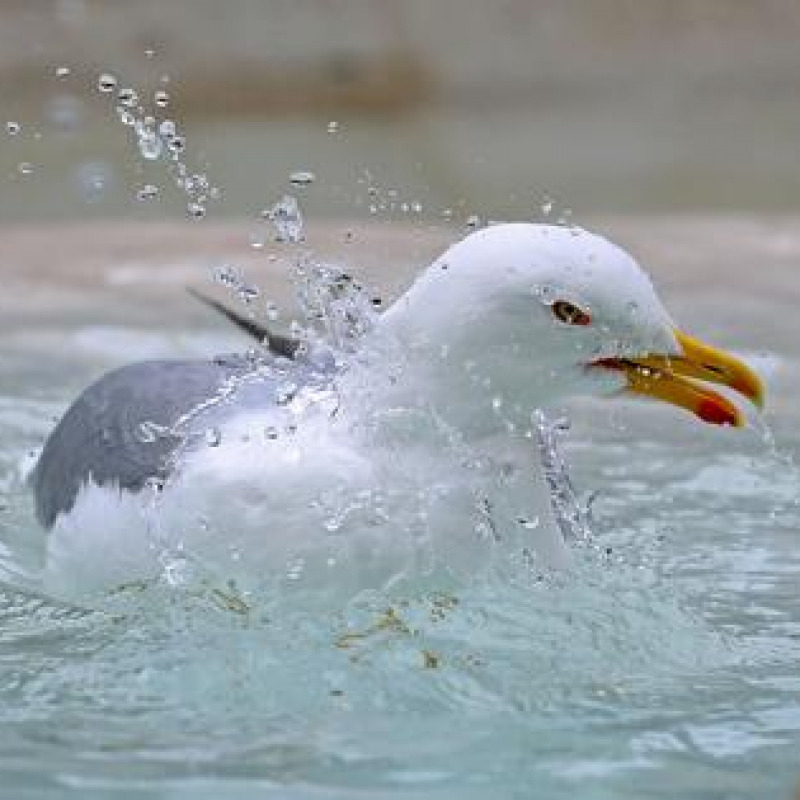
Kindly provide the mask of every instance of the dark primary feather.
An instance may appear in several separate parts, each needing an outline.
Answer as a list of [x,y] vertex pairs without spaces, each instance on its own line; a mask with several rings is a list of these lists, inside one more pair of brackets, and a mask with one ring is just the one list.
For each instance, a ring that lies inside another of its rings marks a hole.
[[242,364],[211,361],[151,361],[129,365],[108,373],[85,390],[69,408],[47,440],[32,477],[37,517],[48,528],[59,514],[70,510],[81,487],[91,479],[98,485],[113,485],[132,491],[139,491],[151,480],[164,480],[170,473],[172,456],[186,440],[186,433],[171,430],[180,418],[220,392],[225,383],[243,372]]
[[277,355],[293,359],[302,344],[300,340],[273,332],[264,325],[233,310],[216,300],[207,296],[189,286],[188,292],[194,297],[203,303],[221,314],[240,329],[259,342],[267,345],[270,350]]
[[282,376],[290,373],[297,386],[307,385],[316,376],[330,375],[334,363],[325,352],[300,355],[301,341],[270,332],[266,327],[189,288],[192,295],[222,315],[253,338],[267,345],[270,351],[256,357],[223,356],[210,360],[168,360],[134,363],[108,373],[86,389],[69,408],[47,440],[31,478],[37,516],[42,525],[50,528],[58,516],[71,510],[81,488],[90,481],[100,486],[113,486],[136,493],[152,481],[164,482],[173,471],[179,451],[196,443],[214,425],[223,423],[227,417],[245,408],[274,409],[279,385],[277,364]]

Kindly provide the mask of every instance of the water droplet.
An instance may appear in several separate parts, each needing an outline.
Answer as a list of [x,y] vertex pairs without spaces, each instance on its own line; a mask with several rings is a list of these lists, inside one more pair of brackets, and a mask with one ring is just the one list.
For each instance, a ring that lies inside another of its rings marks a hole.
[[206,214],[206,209],[201,203],[191,202],[187,206],[187,212],[189,217],[194,220],[200,220],[204,218]]
[[291,402],[294,397],[296,396],[298,388],[296,384],[289,382],[279,386],[276,393],[276,401],[278,405],[286,405]]
[[234,266],[228,264],[223,264],[214,270],[213,280],[230,288],[236,289],[241,284],[242,280],[241,276]]
[[116,87],[118,82],[116,77],[107,73],[102,73],[98,79],[98,88],[101,93],[112,93]]
[[301,579],[305,566],[305,561],[301,558],[297,558],[289,561],[287,564],[286,578],[289,580],[295,581]]
[[339,128],[339,122],[332,120],[327,124],[327,132],[330,134],[334,134],[338,132]]
[[162,140],[151,130],[146,130],[139,136],[139,149],[142,157],[148,160],[157,160],[160,156],[163,150]]
[[158,187],[152,184],[146,184],[137,191],[136,198],[140,201],[146,201],[155,198],[159,193]]
[[32,173],[34,169],[33,165],[29,162],[22,161],[18,164],[17,169],[20,174],[24,175],[28,175]]
[[242,283],[238,288],[237,293],[240,298],[245,304],[249,304],[259,296],[261,290],[256,286]]
[[135,107],[139,101],[138,93],[132,87],[124,87],[119,90],[117,96],[117,102],[122,106],[129,108]]
[[178,154],[184,151],[186,146],[186,141],[185,137],[178,135],[173,135],[168,140],[168,147],[173,154]]
[[315,179],[314,173],[306,170],[299,170],[291,173],[290,177],[290,181],[293,186],[302,188],[311,185]]
[[20,133],[21,129],[20,123],[13,121],[7,121],[6,124],[6,131],[9,135],[14,136]]
[[249,234],[249,245],[252,249],[256,250],[260,250],[264,248],[266,244],[266,238],[264,234],[258,231],[254,231]]
[[286,195],[266,213],[277,229],[277,241],[297,243],[304,240],[303,220],[296,199],[290,195]]
[[469,229],[475,229],[481,225],[481,218],[477,215],[470,215],[466,221],[466,227]]
[[222,436],[220,430],[217,428],[208,428],[205,433],[205,442],[208,447],[216,447],[220,445],[222,440]]
[[157,90],[154,94],[154,99],[155,105],[160,108],[164,108],[168,105],[170,100],[169,95],[165,90]]
[[177,132],[177,128],[175,122],[170,119],[164,119],[160,124],[158,129],[160,134],[165,137],[168,138],[175,136]]

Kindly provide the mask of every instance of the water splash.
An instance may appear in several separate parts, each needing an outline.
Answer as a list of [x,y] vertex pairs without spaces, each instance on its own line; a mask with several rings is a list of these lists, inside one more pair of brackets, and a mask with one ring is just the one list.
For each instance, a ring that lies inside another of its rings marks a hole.
[[186,159],[187,139],[179,130],[175,121],[169,118],[159,118],[158,114],[169,105],[169,94],[163,90],[157,90],[152,97],[153,108],[147,108],[143,99],[132,86],[120,86],[117,77],[109,73],[103,73],[98,77],[97,86],[100,93],[114,99],[114,108],[121,123],[132,132],[138,152],[145,162],[165,162],[167,171],[173,183],[187,198],[186,212],[189,219],[197,221],[205,219],[209,202],[221,197],[221,190],[212,184],[205,172],[190,169]]
[[305,241],[305,235],[302,215],[296,198],[290,195],[285,195],[269,209],[262,212],[262,217],[269,220],[274,224],[276,231],[276,242],[299,243]]
[[569,429],[569,422],[565,419],[549,420],[542,411],[537,409],[531,417],[537,436],[541,461],[551,498],[551,503],[555,518],[565,540],[569,542],[586,542],[592,538],[590,507],[581,504],[571,480],[568,467],[560,446],[560,439]]

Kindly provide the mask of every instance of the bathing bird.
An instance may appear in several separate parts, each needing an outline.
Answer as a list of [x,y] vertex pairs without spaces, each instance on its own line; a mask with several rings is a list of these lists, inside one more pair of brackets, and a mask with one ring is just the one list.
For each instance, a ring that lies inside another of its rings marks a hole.
[[493,559],[499,541],[553,565],[570,558],[551,507],[546,477],[530,442],[532,412],[576,395],[649,397],[686,410],[705,423],[738,427],[746,422],[741,409],[711,385],[726,387],[760,407],[764,391],[759,377],[744,362],[681,331],[661,304],[648,277],[629,254],[601,236],[579,228],[525,223],[492,224],[461,239],[435,260],[389,308],[375,316],[353,353],[277,336],[254,324],[248,333],[268,338],[259,352],[204,360],[162,360],[131,364],[104,375],[73,402],[48,438],[31,478],[37,518],[47,531],[46,582],[53,591],[109,585],[159,573],[177,554],[191,562],[269,577],[276,568],[283,581],[319,581],[322,574],[363,586],[436,564],[469,571]]

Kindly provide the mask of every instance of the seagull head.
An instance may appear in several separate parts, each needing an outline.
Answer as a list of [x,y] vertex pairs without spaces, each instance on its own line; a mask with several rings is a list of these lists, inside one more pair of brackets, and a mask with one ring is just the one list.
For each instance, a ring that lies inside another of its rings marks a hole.
[[711,385],[726,387],[760,406],[764,398],[760,378],[742,361],[679,330],[657,296],[649,278],[630,255],[606,239],[579,228],[525,223],[497,224],[468,235],[438,258],[386,314],[386,325],[403,343],[413,360],[424,362],[456,403],[544,406],[577,394],[632,394],[664,401],[687,410],[708,423],[737,426],[745,424],[741,410]]

